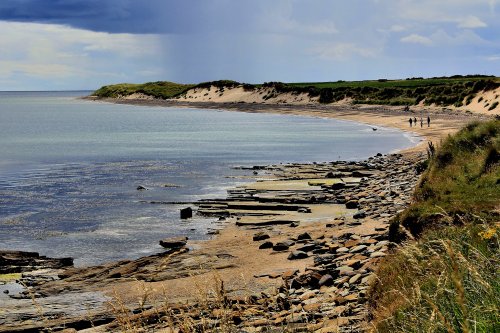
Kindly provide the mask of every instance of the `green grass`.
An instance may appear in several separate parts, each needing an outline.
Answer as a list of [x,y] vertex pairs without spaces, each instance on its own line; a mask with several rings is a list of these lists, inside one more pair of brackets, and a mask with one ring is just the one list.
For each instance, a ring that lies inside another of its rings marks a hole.
[[427,163],[427,167],[415,192],[415,203],[394,220],[391,226],[393,241],[398,225],[402,225],[419,240],[406,245],[385,259],[379,268],[377,282],[372,286],[370,298],[376,319],[374,324],[379,332],[500,332],[499,319],[500,282],[499,275],[500,252],[499,247],[500,225],[500,120],[470,124],[456,134],[447,138]]
[[473,214],[478,215],[489,220],[493,218],[488,213],[496,208],[500,201],[500,120],[493,120],[485,123],[473,122],[453,136],[448,137],[442,144],[440,148],[429,162],[428,169],[424,174],[415,192],[416,203],[402,215],[400,219],[403,226],[409,229],[412,233],[417,235],[426,228],[428,223],[435,223],[442,218],[443,210],[452,216],[453,220],[459,220]]
[[474,82],[487,79],[495,79],[495,77],[489,76],[482,76],[478,75],[476,76],[463,76],[451,77],[429,78],[420,78],[400,80],[391,80],[383,79],[375,80],[353,81],[320,82],[287,83],[287,85],[298,87],[307,87],[312,86],[318,88],[337,88],[341,87],[358,88],[366,87],[377,88],[392,88],[396,87],[401,88],[411,88],[433,86],[440,86],[458,84],[462,84],[470,82]]
[[141,93],[162,99],[173,98],[196,86],[191,84],[181,84],[165,81],[159,81],[157,82],[150,82],[142,84],[134,84],[126,83],[104,86],[94,92],[93,95],[103,98],[113,98],[127,96],[136,93]]
[[21,278],[22,274],[20,273],[8,273],[6,274],[0,274],[0,282],[9,282],[13,281],[18,280]]

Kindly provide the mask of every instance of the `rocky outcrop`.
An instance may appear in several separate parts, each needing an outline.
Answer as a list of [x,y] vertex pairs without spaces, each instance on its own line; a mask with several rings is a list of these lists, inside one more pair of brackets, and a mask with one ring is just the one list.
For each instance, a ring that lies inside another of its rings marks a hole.
[[0,250],[0,274],[19,273],[42,269],[58,269],[73,266],[73,258],[49,258],[45,256],[40,256],[39,253],[33,252],[14,251]]

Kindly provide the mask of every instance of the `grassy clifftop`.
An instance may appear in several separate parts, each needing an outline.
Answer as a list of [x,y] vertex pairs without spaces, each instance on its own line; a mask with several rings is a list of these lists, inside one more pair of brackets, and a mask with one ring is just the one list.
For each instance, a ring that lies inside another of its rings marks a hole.
[[[140,93],[161,99],[174,98],[194,88],[200,89],[214,87],[224,90],[241,86],[248,92],[256,91],[263,88],[268,90],[267,97],[275,96],[286,93],[299,94],[305,94],[313,98],[317,97],[320,103],[328,104],[346,99],[350,99],[354,104],[409,105],[415,105],[421,102],[427,105],[435,104],[441,106],[466,106],[471,103],[478,93],[493,90],[500,87],[500,78],[492,76],[477,76],[460,76],[428,78],[410,78],[402,80],[393,80],[381,79],[377,80],[295,83],[269,82],[262,84],[243,84],[235,81],[225,80],[206,82],[198,84],[180,84],[162,81],[142,84],[119,84],[102,87],[93,94],[99,97],[124,97],[136,93]],[[491,104],[491,108],[497,108],[498,101],[496,105]]]
[[499,249],[500,221],[500,119],[482,123],[472,123],[443,142],[438,151],[431,150],[427,168],[415,193],[415,203],[395,220],[391,226],[393,240],[398,236],[398,224],[405,226],[418,240],[405,245],[384,260],[377,273],[379,279],[372,287],[370,299],[375,313],[375,324],[379,332],[500,332],[499,318],[500,314],[500,280],[499,276],[500,253]]
[[93,95],[102,98],[112,98],[125,97],[135,93],[139,93],[161,99],[173,98],[195,86],[188,84],[182,84],[165,81],[159,81],[157,82],[150,82],[142,84],[136,84],[124,83],[104,86],[94,92]]

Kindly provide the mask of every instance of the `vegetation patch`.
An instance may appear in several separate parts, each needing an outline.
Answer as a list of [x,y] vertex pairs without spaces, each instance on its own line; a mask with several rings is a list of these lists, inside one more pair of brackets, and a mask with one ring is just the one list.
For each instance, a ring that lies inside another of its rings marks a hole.
[[196,85],[188,84],[181,84],[165,81],[159,81],[157,82],[150,82],[142,84],[132,84],[126,83],[104,86],[94,92],[93,95],[103,98],[112,98],[125,97],[136,93],[140,93],[160,99],[166,99],[175,97],[194,87]]
[[498,269],[500,260],[499,240],[500,230],[500,120],[494,120],[487,122],[470,124],[453,136],[448,137],[437,151],[429,151],[430,156],[427,168],[415,192],[415,203],[393,221],[390,229],[393,237],[398,234],[398,225],[403,225],[419,240],[406,244],[394,253],[386,257],[377,272],[378,279],[371,289],[370,299],[375,315],[374,324],[379,332],[496,332],[500,330],[499,318],[500,282]]
[[22,274],[20,273],[9,273],[7,274],[0,274],[0,283],[10,282],[13,281],[18,280],[20,279]]

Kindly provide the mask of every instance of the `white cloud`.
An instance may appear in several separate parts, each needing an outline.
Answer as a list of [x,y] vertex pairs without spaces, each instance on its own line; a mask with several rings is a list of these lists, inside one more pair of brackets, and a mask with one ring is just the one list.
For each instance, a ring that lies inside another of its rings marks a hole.
[[352,43],[348,43],[342,42],[323,46],[310,49],[310,52],[314,55],[320,58],[330,60],[345,60],[349,59],[354,56],[359,56],[365,58],[371,58],[375,57],[380,53],[379,49],[372,48],[360,47]]
[[408,30],[406,29],[408,28],[402,25],[394,24],[396,25],[392,25],[389,29],[389,31],[394,32],[400,32]]
[[433,41],[430,38],[426,37],[416,34],[411,34],[400,39],[401,42],[406,43],[412,43],[426,45],[432,45]]
[[468,16],[465,18],[461,19],[458,23],[458,27],[461,28],[465,28],[470,29],[487,27],[487,24],[480,20],[478,17],[474,16]]
[[60,25],[30,23],[0,22],[0,30],[2,34],[0,41],[0,74],[5,78],[13,77],[21,75],[25,77],[35,77],[39,79],[45,79],[48,83],[62,79],[83,80],[93,77],[100,77],[107,81],[113,80],[127,72],[126,64],[131,64],[138,67],[145,66],[151,67],[151,59],[159,58],[161,51],[160,37],[156,35],[113,34],[83,30]]
[[500,54],[496,54],[498,55],[494,55],[486,57],[486,60],[491,61],[500,61]]

